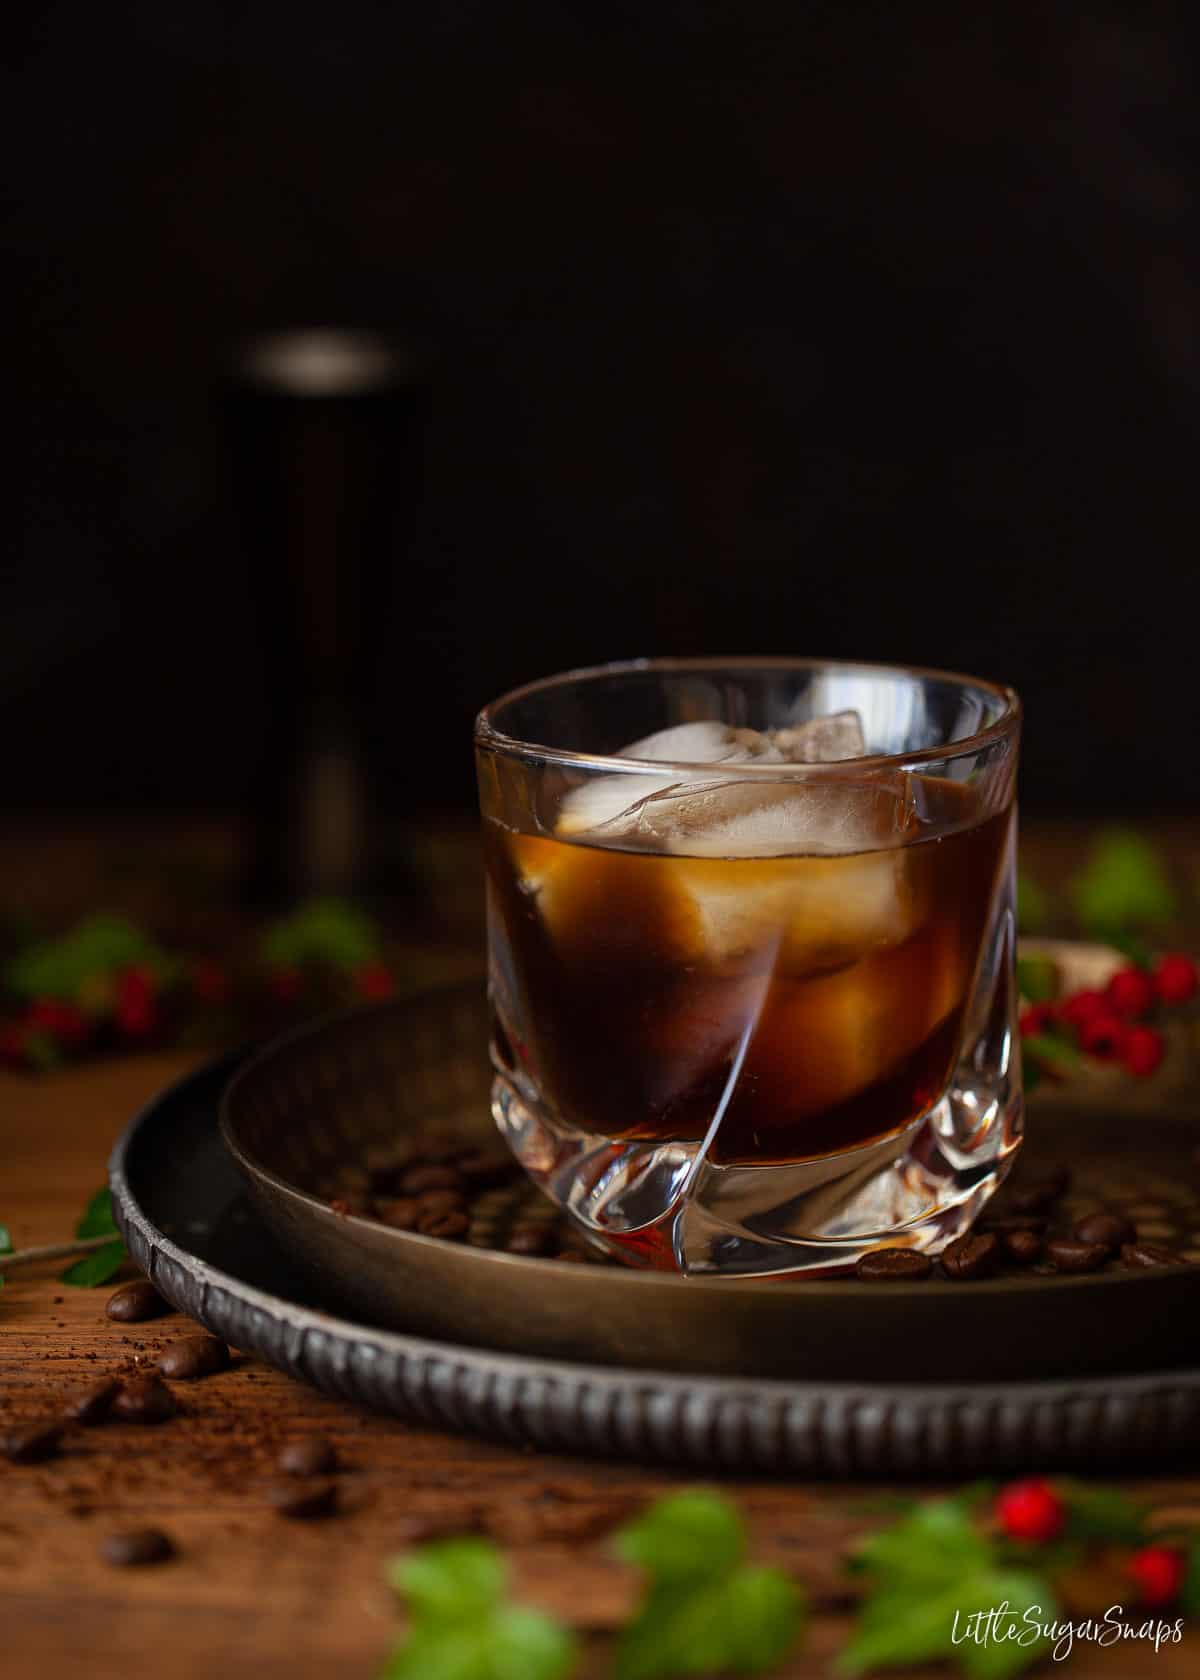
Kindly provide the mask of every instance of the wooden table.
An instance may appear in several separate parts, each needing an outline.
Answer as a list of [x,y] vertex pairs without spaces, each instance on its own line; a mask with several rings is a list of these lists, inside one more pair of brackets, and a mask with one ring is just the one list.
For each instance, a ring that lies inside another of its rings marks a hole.
[[[415,1513],[481,1515],[513,1533],[511,1550],[518,1593],[589,1632],[588,1677],[604,1673],[605,1635],[629,1612],[637,1582],[605,1553],[603,1540],[547,1540],[522,1534],[522,1518],[548,1490],[557,1508],[614,1515],[687,1479],[643,1468],[543,1456],[406,1426],[322,1397],[248,1357],[222,1375],[178,1388],[184,1413],[158,1428],[113,1424],[69,1436],[62,1457],[37,1467],[0,1466],[0,1672],[6,1680],[106,1680],[151,1673],[158,1680],[333,1680],[373,1677],[398,1628],[397,1612],[380,1573]],[[34,1080],[0,1074],[0,1209],[18,1247],[64,1238],[89,1194],[102,1183],[109,1144],[137,1106],[195,1062],[195,1057],[162,1054],[102,1063]],[[14,1270],[0,1299],[0,1428],[52,1408],[65,1393],[134,1358],[147,1359],[184,1327],[178,1316],[134,1326],[116,1326],[103,1315],[108,1290],[82,1291],[59,1285],[56,1266]],[[845,1638],[851,1613],[839,1559],[852,1536],[882,1519],[860,1509],[879,1487],[752,1481],[729,1484],[744,1509],[758,1555],[794,1570],[810,1592],[814,1610],[806,1644],[780,1675],[823,1676]],[[316,1524],[286,1523],[266,1504],[263,1491],[281,1440],[315,1429],[334,1436],[345,1462],[343,1514]],[[1079,1648],[1068,1666],[1071,1674],[1179,1680],[1200,1672],[1200,1634],[1154,1653],[1145,1645]],[[155,1568],[119,1571],[99,1561],[97,1544],[112,1529],[148,1524],[164,1527],[178,1543],[178,1558]],[[1133,1490],[1164,1507],[1200,1506],[1200,1476],[1132,1482]]]

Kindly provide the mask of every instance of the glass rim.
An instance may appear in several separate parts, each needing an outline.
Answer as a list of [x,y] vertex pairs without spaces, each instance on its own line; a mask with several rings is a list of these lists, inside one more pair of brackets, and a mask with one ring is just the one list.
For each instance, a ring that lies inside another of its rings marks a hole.
[[[1022,703],[1013,687],[941,668],[883,662],[813,657],[765,656],[705,656],[684,658],[646,657],[575,668],[525,683],[484,704],[475,718],[474,737],[476,746],[573,767],[625,773],[675,771],[750,779],[778,780],[919,765],[973,753],[1017,733],[1022,720]],[[644,759],[556,747],[511,736],[495,726],[494,717],[501,709],[520,700],[561,687],[609,677],[629,675],[730,672],[734,670],[820,670],[851,674],[903,676],[943,681],[962,689],[978,689],[1002,703],[1002,713],[984,728],[966,736],[909,752],[865,755],[819,763],[700,762],[680,760]]]

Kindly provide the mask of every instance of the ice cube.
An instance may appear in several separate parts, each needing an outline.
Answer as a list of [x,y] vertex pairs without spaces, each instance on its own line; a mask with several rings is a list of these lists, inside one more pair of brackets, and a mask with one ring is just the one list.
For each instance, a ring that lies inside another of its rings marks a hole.
[[[754,730],[736,728],[713,719],[669,727],[620,749],[616,756],[673,763],[706,764],[758,761],[781,762],[783,756],[766,736]],[[569,792],[561,803],[555,831],[564,836],[580,835],[620,819],[646,798],[681,784],[681,776],[674,774],[668,776],[640,775],[595,777]]]
[[840,761],[864,755],[867,750],[860,714],[853,710],[844,711],[812,719],[800,725],[773,731],[770,738],[781,756],[787,761],[797,763],[820,763]]

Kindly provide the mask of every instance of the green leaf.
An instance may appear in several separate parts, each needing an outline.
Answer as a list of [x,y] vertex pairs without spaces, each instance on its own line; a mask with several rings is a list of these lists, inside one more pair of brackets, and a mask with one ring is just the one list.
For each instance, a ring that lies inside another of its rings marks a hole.
[[1081,1055],[1075,1046],[1063,1038],[1052,1034],[1036,1034],[1023,1038],[1021,1042],[1022,1057],[1025,1062],[1039,1063],[1046,1067],[1071,1069],[1079,1065]]
[[1072,1540],[1098,1542],[1114,1545],[1138,1546],[1145,1543],[1145,1508],[1117,1489],[1063,1481],[1060,1485],[1067,1507],[1066,1537]]
[[[1032,1627],[1052,1622],[1057,1614],[1056,1602],[1048,1584],[1035,1574],[988,1567],[951,1577],[934,1586],[910,1581],[907,1585],[879,1592],[863,1609],[855,1635],[838,1656],[835,1667],[843,1674],[858,1675],[884,1667],[913,1665],[942,1658],[955,1660],[973,1680],[1003,1680],[1038,1661],[1050,1642]],[[972,1638],[970,1617],[1008,1608],[990,1637]],[[1013,1637],[1003,1637],[1006,1628],[1019,1630]],[[1029,1625],[1023,1621],[1027,1610],[1033,1619]]]
[[1200,1617],[1200,1537],[1196,1537],[1192,1542],[1188,1550],[1187,1563],[1179,1600],[1179,1608],[1187,1617]]
[[803,1620],[805,1600],[797,1584],[779,1570],[763,1567],[749,1567],[741,1570],[731,1579],[724,1595],[723,1615],[726,1640],[725,1665],[732,1673],[757,1674],[774,1667],[795,1643]]
[[93,1194],[75,1228],[75,1238],[84,1239],[118,1233],[113,1216],[111,1193],[108,1187],[104,1187]]
[[491,1666],[488,1672],[489,1680],[561,1680],[574,1666],[577,1654],[577,1642],[571,1631],[539,1612],[520,1606],[508,1606],[491,1619],[489,1653]]
[[615,1680],[666,1680],[670,1676],[759,1673],[776,1664],[793,1644],[801,1626],[803,1602],[799,1587],[777,1569],[737,1567],[725,1580],[661,1580],[651,1584],[637,1614],[621,1635],[615,1666]]
[[992,1556],[988,1542],[972,1523],[969,1504],[959,1499],[944,1499],[921,1502],[903,1521],[866,1537],[855,1550],[854,1559],[860,1569],[905,1585],[958,1579],[986,1568]]
[[83,921],[64,937],[36,943],[18,954],[4,969],[4,982],[9,989],[24,999],[44,997],[75,999],[84,983],[94,976],[136,965],[159,970],[166,958],[146,933],[124,918],[102,912]]
[[261,940],[259,948],[262,960],[270,967],[300,967],[306,964],[327,964],[335,967],[353,969],[378,959],[380,947],[379,935],[371,919],[351,905],[335,899],[319,899],[306,904],[268,929]]
[[119,1239],[93,1251],[74,1263],[60,1274],[60,1281],[71,1286],[82,1287],[95,1287],[107,1282],[118,1272],[127,1257],[124,1243]]
[[628,1562],[644,1568],[655,1580],[702,1580],[723,1576],[741,1560],[745,1550],[745,1534],[741,1519],[729,1500],[701,1488],[669,1496],[655,1503],[635,1521],[616,1532],[613,1543],[618,1555]]
[[1024,872],[1018,872],[1017,885],[1017,916],[1019,932],[1026,935],[1034,935],[1044,930],[1050,921],[1050,897],[1040,885]]
[[431,1543],[392,1561],[386,1572],[392,1588],[404,1596],[414,1617],[427,1621],[442,1620],[452,1621],[485,1615],[495,1609],[504,1595],[507,1573],[502,1554],[492,1542],[479,1538],[460,1538]]
[[13,1252],[13,1247],[9,1230],[7,1226],[0,1224],[0,1254],[8,1254]]
[[1136,832],[1123,829],[1110,829],[1101,834],[1091,849],[1085,866],[1070,888],[1080,922],[1094,937],[1111,939],[1123,931],[1167,923],[1178,915],[1178,900],[1160,860],[1158,848]]

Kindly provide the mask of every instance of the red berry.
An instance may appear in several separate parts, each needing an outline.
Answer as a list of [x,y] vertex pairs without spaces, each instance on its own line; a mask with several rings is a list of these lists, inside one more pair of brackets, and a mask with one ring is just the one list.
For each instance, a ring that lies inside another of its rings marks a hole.
[[1037,1037],[1055,1024],[1058,1014],[1055,1004],[1044,1002],[1031,1005],[1021,1012],[1019,1019],[1019,1030],[1022,1037]]
[[1178,1550],[1158,1545],[1149,1545],[1134,1553],[1127,1565],[1128,1572],[1138,1585],[1142,1602],[1150,1607],[1170,1604],[1180,1593],[1185,1573],[1184,1556]]
[[279,1003],[288,1004],[295,1002],[304,990],[304,975],[300,969],[292,966],[281,966],[272,970],[269,977],[269,987],[272,995]]
[[1138,1019],[1147,1013],[1154,1003],[1154,988],[1149,977],[1143,970],[1131,965],[1120,969],[1111,978],[1106,989],[1107,1001],[1113,1012],[1126,1019]]
[[1029,1479],[1010,1484],[1001,1490],[996,1500],[995,1513],[1002,1530],[1010,1539],[1042,1543],[1053,1539],[1063,1528],[1066,1513],[1062,1500],[1046,1480]]
[[33,1001],[26,1015],[26,1025],[32,1031],[43,1033],[64,1047],[77,1048],[88,1038],[90,1027],[88,1019],[76,1005],[58,999],[43,998]]
[[372,962],[359,967],[354,974],[356,989],[360,997],[370,1000],[382,1000],[391,996],[395,990],[392,974],[382,962]]
[[1155,988],[1160,999],[1167,1004],[1179,1004],[1187,1001],[1196,993],[1200,978],[1195,962],[1185,954],[1169,953],[1161,957],[1155,967],[1153,978]]
[[160,1017],[158,1007],[153,999],[144,999],[135,996],[119,1002],[114,1013],[115,1024],[122,1036],[134,1040],[143,1040],[152,1037],[158,1029]]
[[1149,1076],[1158,1068],[1164,1056],[1165,1046],[1162,1034],[1152,1028],[1144,1026],[1134,1026],[1126,1029],[1125,1040],[1120,1052],[1121,1058],[1128,1071],[1140,1077]]
[[1122,1055],[1128,1034],[1137,1030],[1147,1030],[1130,1028],[1115,1015],[1106,1012],[1093,1015],[1079,1026],[1077,1035],[1080,1048],[1101,1060],[1112,1060]]
[[191,975],[192,989],[197,999],[208,1006],[217,1007],[227,1002],[230,994],[229,976],[220,964],[208,959],[200,959],[193,966]]
[[1066,999],[1059,1007],[1059,1013],[1062,1019],[1077,1029],[1095,1015],[1109,1012],[1108,1001],[1102,992],[1088,987],[1078,991]]

